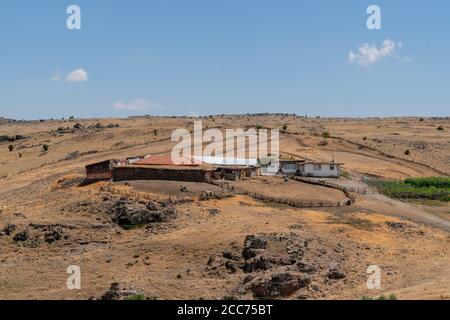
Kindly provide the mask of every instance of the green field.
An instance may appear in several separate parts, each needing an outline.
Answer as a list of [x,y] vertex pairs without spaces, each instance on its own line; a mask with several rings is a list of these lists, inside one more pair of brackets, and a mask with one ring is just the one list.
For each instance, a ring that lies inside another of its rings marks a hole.
[[430,177],[428,178],[409,178],[403,181],[377,181],[375,184],[382,193],[390,197],[405,200],[434,200],[447,202],[450,201],[450,178],[444,177]]

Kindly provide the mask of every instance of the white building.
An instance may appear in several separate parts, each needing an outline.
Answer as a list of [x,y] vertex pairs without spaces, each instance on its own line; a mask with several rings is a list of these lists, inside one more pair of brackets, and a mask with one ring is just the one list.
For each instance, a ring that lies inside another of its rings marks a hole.
[[341,165],[343,164],[332,162],[306,162],[299,165],[299,172],[300,176],[313,177],[324,177],[336,178],[340,176],[341,172]]
[[297,174],[300,169],[300,165],[306,161],[304,160],[280,160],[280,169],[281,173],[289,175],[293,175]]

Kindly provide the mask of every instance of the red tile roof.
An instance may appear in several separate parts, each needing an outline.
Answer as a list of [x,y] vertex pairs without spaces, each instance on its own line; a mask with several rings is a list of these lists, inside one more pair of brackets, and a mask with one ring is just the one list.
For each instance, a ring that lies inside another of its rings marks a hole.
[[197,166],[203,163],[192,158],[181,157],[161,156],[150,156],[150,157],[140,160],[137,161],[132,164],[137,165],[154,165],[177,166]]

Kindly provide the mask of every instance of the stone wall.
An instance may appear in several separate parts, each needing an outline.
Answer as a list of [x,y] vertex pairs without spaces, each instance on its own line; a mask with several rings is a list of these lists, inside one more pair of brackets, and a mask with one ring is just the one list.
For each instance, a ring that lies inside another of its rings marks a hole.
[[211,172],[206,170],[196,169],[168,169],[149,167],[117,167],[113,168],[113,181],[142,180],[160,180],[181,181],[200,182],[204,182],[211,177]]

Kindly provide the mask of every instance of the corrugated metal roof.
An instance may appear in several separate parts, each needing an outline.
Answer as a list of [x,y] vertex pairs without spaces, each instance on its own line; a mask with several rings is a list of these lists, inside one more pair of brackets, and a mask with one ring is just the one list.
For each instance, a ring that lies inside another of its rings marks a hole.
[[220,165],[239,166],[255,166],[259,163],[257,159],[247,158],[240,158],[220,157],[204,156],[202,157],[195,157],[196,161],[201,161],[208,164]]
[[173,157],[169,155],[170,156],[150,156],[146,158],[137,161],[132,164],[139,165],[152,165],[173,166],[197,166],[203,163],[192,158],[178,157]]

